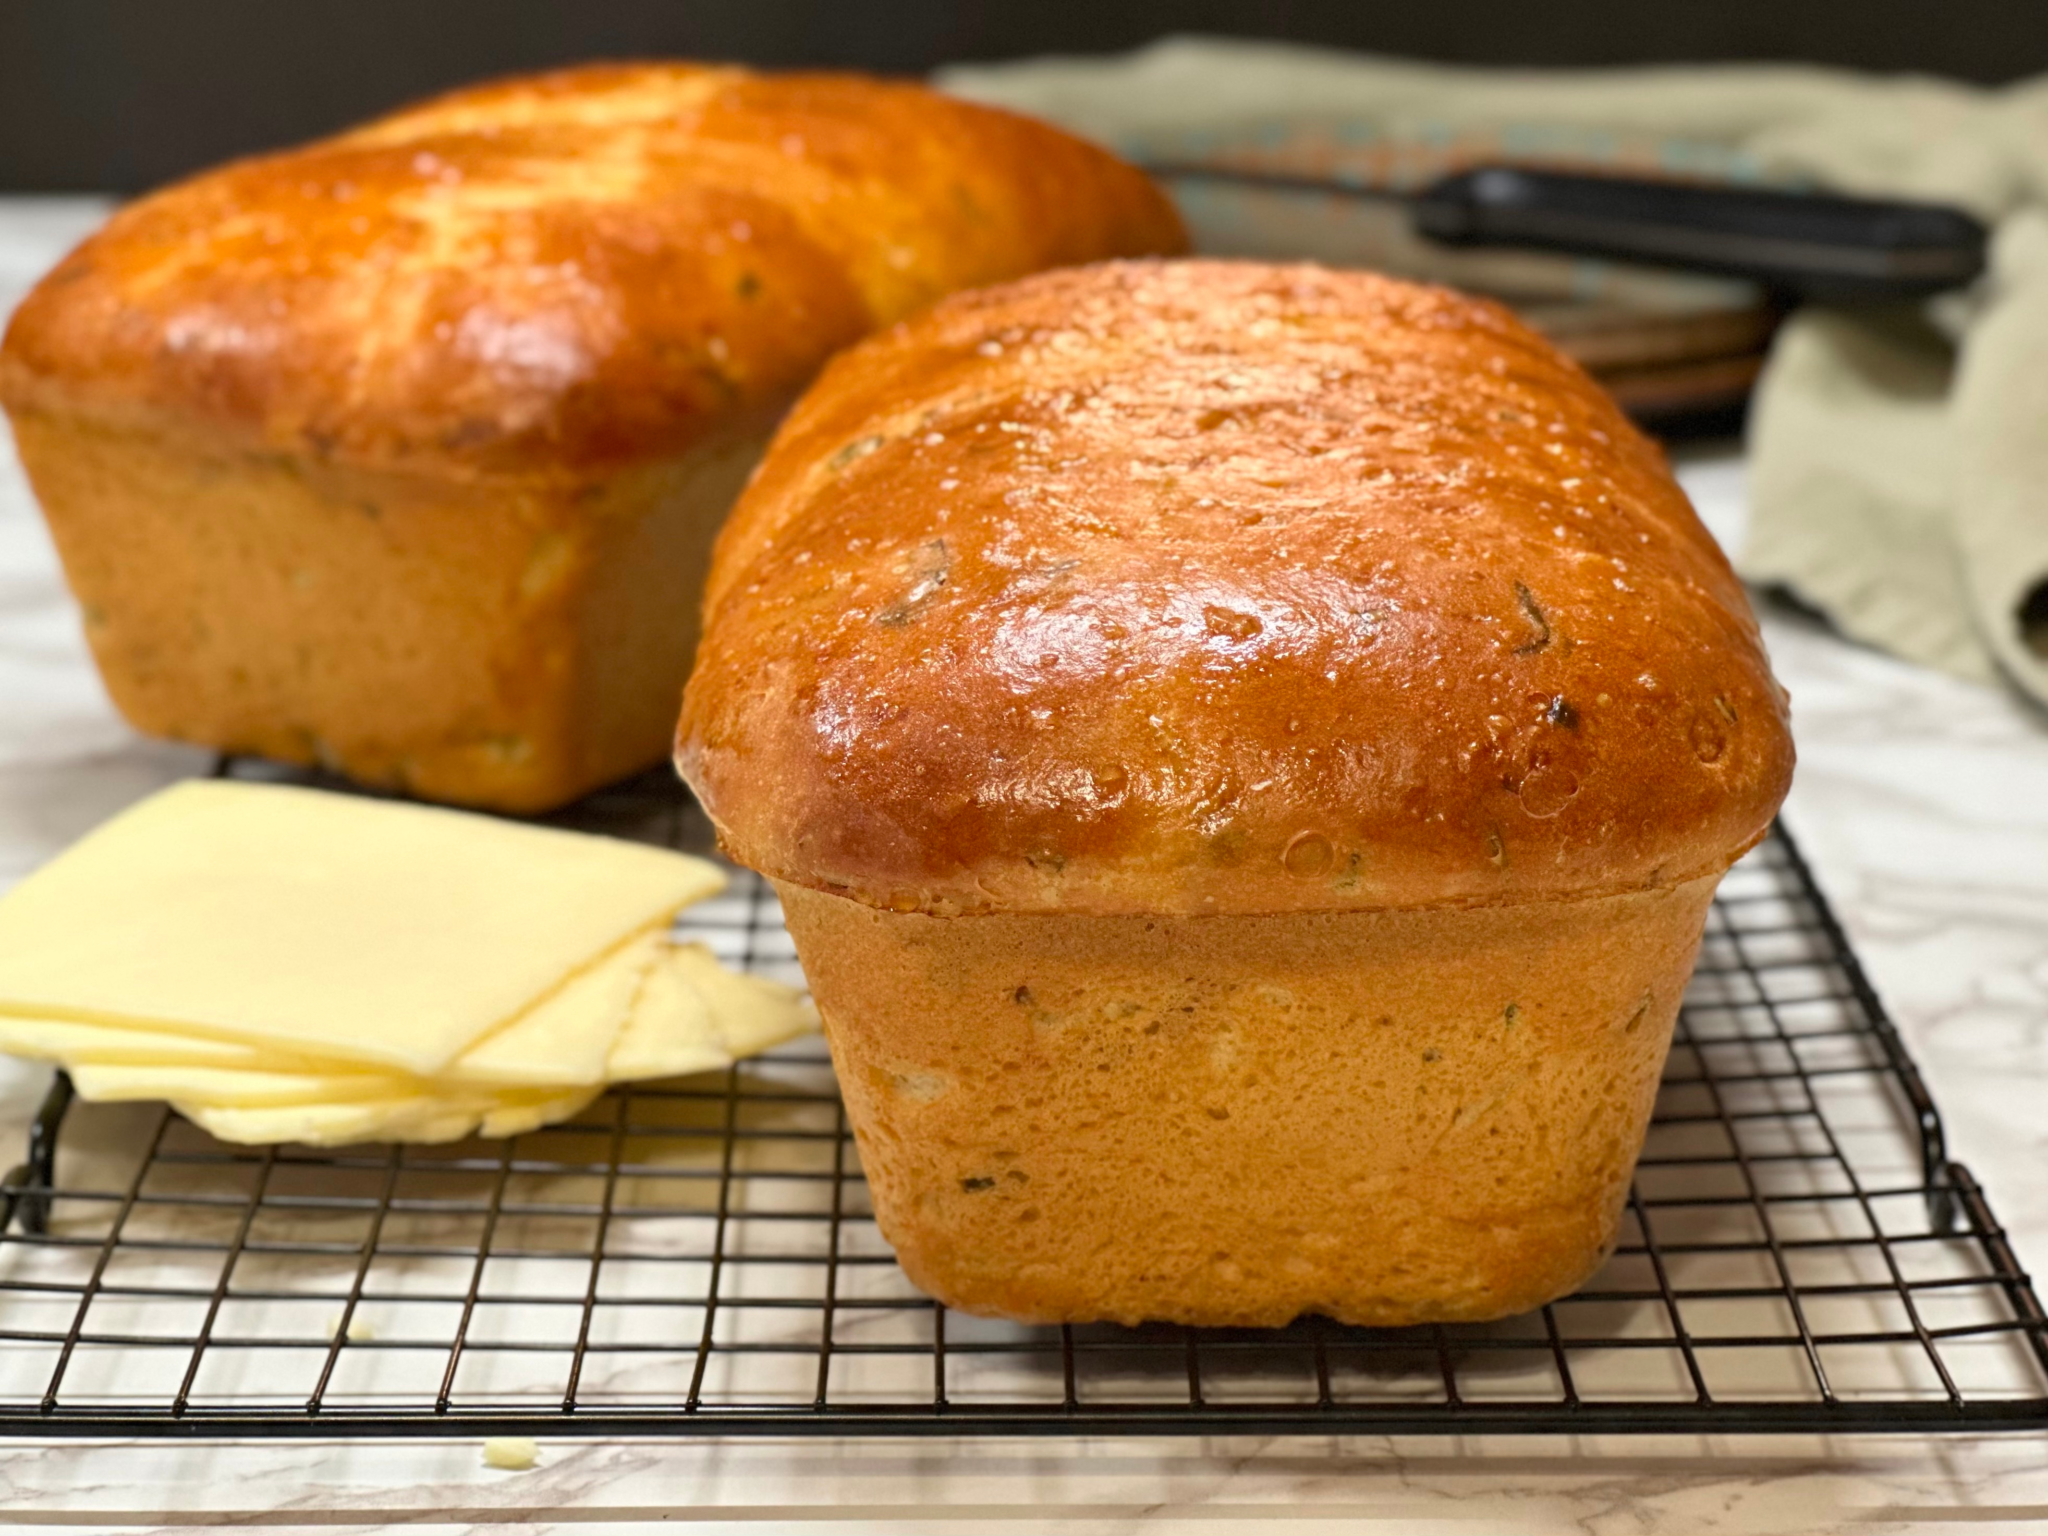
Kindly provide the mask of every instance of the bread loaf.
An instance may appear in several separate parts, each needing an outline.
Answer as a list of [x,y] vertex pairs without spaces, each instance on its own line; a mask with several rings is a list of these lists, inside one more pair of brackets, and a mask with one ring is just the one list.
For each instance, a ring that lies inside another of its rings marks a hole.
[[761,76],[733,68],[654,63],[585,68],[462,90],[306,148],[233,164],[125,207],[29,295],[0,348],[0,390],[114,700],[143,731],[330,768],[435,798],[535,810],[663,758],[696,635],[696,594],[711,535],[780,413],[830,352],[954,289],[1070,262],[1178,249],[1184,237],[1169,203],[1134,169],[1045,125],[903,84],[840,76]]
[[721,537],[710,580],[703,658],[687,690],[678,758],[733,856],[775,879],[830,1037],[880,1223],[912,1276],[949,1305],[1030,1320],[1276,1324],[1307,1311],[1372,1325],[1500,1317],[1575,1288],[1610,1249],[1714,883],[1766,831],[1792,770],[1785,697],[1770,675],[1742,589],[1651,445],[1576,366],[1498,307],[1443,291],[1301,265],[1114,263],[959,296],[837,358],[791,415]]

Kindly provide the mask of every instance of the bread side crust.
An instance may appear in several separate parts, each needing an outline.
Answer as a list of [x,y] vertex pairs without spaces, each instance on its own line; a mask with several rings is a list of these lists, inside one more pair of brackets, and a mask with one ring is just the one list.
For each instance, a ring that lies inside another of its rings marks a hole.
[[1165,1321],[1207,1326],[1276,1326],[1306,1312],[1371,1326],[1492,1319],[1524,1311],[1577,1288],[1610,1253],[1717,875],[1628,895],[1473,910],[1159,918],[1021,915],[946,918],[892,913],[788,883],[777,887],[826,1027],[880,1226],[913,1281],[948,1306],[1036,1323]]
[[553,475],[475,479],[317,463],[295,454],[254,450],[232,436],[107,425],[90,415],[18,410],[13,419],[20,459],[42,504],[107,689],[124,716],[144,733],[311,766],[433,799],[517,812],[543,811],[662,759],[697,638],[697,591],[719,522],[759,454],[773,415],[759,412],[675,458],[578,485]]

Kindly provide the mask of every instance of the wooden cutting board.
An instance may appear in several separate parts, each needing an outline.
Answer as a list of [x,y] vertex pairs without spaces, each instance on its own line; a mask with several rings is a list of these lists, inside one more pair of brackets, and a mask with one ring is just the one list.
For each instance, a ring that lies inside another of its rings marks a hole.
[[1446,284],[1502,299],[1594,373],[1639,421],[1666,430],[1741,409],[1782,313],[1757,286],[1743,282],[1547,253],[1439,247],[1411,228],[1404,194],[1473,165],[1511,163],[1549,169],[1731,183],[1757,182],[1752,167],[1712,145],[1626,140],[1607,134],[1563,135],[1552,125],[1536,133],[1382,135],[1352,125],[1290,122],[1152,139],[1123,147],[1143,164],[1192,165],[1312,180],[1321,185],[1275,187],[1191,177],[1168,177],[1199,249],[1209,254],[1320,261]]

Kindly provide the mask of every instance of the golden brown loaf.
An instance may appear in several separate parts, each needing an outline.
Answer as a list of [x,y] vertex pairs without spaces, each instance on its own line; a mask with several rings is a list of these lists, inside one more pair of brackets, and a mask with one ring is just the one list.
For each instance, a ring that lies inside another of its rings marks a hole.
[[1784,709],[1740,585],[1650,444],[1572,362],[1493,304],[1357,273],[1193,261],[1061,273],[955,299],[837,359],[791,417],[720,542],[706,613],[717,640],[691,684],[681,758],[739,858],[778,877],[902,911],[1266,912],[1508,901],[1625,890],[1717,871],[1764,832],[1792,766]]
[[1375,1324],[1500,1316],[1577,1286],[1609,1251],[1715,881],[1768,826],[1792,769],[1784,696],[1770,676],[1742,590],[1651,446],[1572,363],[1492,304],[1306,265],[1114,263],[959,296],[837,358],[789,418],[719,541],[707,596],[705,649],[686,695],[678,758],[733,855],[775,879],[831,1040],[880,1222],[912,1276],[950,1305],[1029,1319],[1276,1323],[1308,1310]]
[[662,756],[688,659],[702,546],[777,415],[831,351],[951,290],[1065,263],[1179,249],[1184,239],[1169,203],[1134,169],[1045,125],[906,85],[842,76],[760,76],[735,68],[651,63],[578,69],[462,90],[306,148],[233,164],[130,205],[48,276],[17,312],[0,355],[0,387],[115,699],[144,730],[328,765],[432,795],[517,807],[545,805]]

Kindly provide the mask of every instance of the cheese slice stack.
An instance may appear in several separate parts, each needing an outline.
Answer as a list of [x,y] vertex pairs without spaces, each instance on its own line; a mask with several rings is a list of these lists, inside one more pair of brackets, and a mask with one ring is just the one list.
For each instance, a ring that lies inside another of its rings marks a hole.
[[815,1027],[815,1015],[797,990],[727,970],[703,946],[673,943],[668,932],[678,910],[724,887],[715,864],[666,850],[464,813],[283,786],[195,780],[164,791],[111,820],[0,900],[0,1050],[62,1063],[87,1099],[163,1099],[222,1139],[246,1142],[434,1141],[516,1133],[572,1114],[609,1085],[716,1069]]

